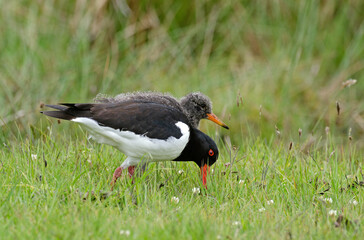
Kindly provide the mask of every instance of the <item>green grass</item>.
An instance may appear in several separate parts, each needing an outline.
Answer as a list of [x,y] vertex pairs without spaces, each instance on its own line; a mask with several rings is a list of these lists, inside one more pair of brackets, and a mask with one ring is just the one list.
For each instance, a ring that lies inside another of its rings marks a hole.
[[[220,143],[221,157],[213,167],[214,171],[209,175],[207,191],[202,187],[197,166],[193,163],[166,163],[150,164],[148,169],[141,177],[136,177],[133,185],[125,173],[112,193],[109,186],[114,169],[121,163],[123,156],[110,147],[94,144],[83,139],[70,139],[61,133],[55,133],[57,127],[52,127],[53,135],[45,131],[42,138],[36,141],[25,140],[16,145],[6,147],[1,153],[1,214],[0,239],[111,239],[122,238],[120,230],[130,230],[130,239],[170,239],[172,236],[179,239],[223,239],[250,238],[281,239],[282,237],[303,239],[308,238],[359,238],[363,232],[362,222],[364,197],[361,170],[363,153],[353,148],[345,152],[328,142],[328,150],[315,150],[308,154],[303,153],[298,145],[289,150],[277,138],[269,142],[258,139],[244,141],[239,149],[232,150],[226,145]],[[335,223],[340,214],[345,218],[340,227],[335,227]],[[193,194],[192,189],[196,187],[201,188],[201,194]],[[337,210],[337,216],[329,216],[329,210]],[[173,196],[179,198],[178,204],[172,201]],[[332,203],[325,202],[324,198],[332,198]],[[356,205],[349,203],[355,199],[360,204]],[[178,170],[183,170],[183,174],[178,174]],[[267,204],[272,199],[274,204]],[[262,207],[265,211],[259,212]]]
[[[362,15],[364,4],[362,0],[342,1],[161,1],[129,1],[130,14],[125,6],[118,5],[121,1],[0,1],[0,224],[0,239],[101,239],[124,238],[120,230],[130,230],[130,239],[215,239],[350,238],[357,239],[363,235],[363,180],[362,171],[364,147],[364,23]],[[148,171],[133,183],[126,177],[119,181],[114,192],[109,192],[112,173],[125,156],[107,146],[100,146],[86,140],[86,134],[75,125],[51,121],[39,113],[41,103],[74,102],[89,102],[100,92],[111,95],[138,90],[153,90],[171,93],[179,98],[192,91],[202,91],[213,100],[215,114],[230,126],[229,132],[203,120],[200,128],[216,140],[221,153],[208,182],[208,191],[201,188],[198,168],[192,163],[168,163],[150,164]],[[358,82],[349,88],[341,84],[350,78]],[[338,228],[334,223],[341,214],[345,218]],[[202,189],[200,196],[191,192],[196,186]],[[179,204],[171,203],[171,197],[179,197]],[[329,210],[337,210],[337,217],[329,216]],[[321,198],[332,198],[332,203],[327,203]],[[359,202],[356,206],[348,202],[354,199]],[[181,176],[176,173],[181,169],[185,170]],[[338,115],[336,103],[341,107]]]

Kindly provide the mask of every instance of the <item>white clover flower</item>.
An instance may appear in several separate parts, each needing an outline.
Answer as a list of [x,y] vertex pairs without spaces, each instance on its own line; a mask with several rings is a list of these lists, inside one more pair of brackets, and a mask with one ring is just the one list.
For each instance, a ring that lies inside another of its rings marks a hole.
[[184,173],[184,171],[183,170],[179,170],[178,173],[180,175]]
[[200,192],[200,188],[193,188],[192,190],[193,194],[199,194]]
[[358,201],[354,199],[353,199],[349,201],[349,203],[354,205],[354,206],[358,205]]
[[245,180],[239,180],[239,184],[244,184],[245,182]]
[[258,210],[260,212],[264,212],[266,209],[263,207]]
[[327,213],[331,216],[336,216],[337,214],[337,210],[331,210]]
[[235,221],[231,224],[234,226],[239,226],[240,224],[240,222],[239,221]]
[[275,203],[274,202],[273,200],[268,200],[267,203],[267,205],[271,205]]
[[173,202],[177,204],[179,203],[179,198],[177,197],[172,197],[171,200],[171,202]]
[[325,201],[327,203],[333,203],[333,202],[332,198],[324,198],[323,201]]
[[124,235],[128,237],[130,234],[130,230],[120,230],[120,235]]
[[33,160],[37,160],[37,155],[35,154],[31,154],[32,161]]

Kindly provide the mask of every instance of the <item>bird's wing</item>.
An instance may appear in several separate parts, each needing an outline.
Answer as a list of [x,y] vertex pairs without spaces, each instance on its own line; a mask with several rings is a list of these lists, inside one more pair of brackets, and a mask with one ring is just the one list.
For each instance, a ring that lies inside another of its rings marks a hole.
[[111,103],[89,104],[61,104],[65,107],[60,107],[57,105],[47,105],[61,111],[49,111],[41,112],[49,116],[63,119],[70,120],[80,117],[85,117],[95,120],[99,125],[121,130],[133,132],[137,134],[144,135],[150,138],[165,139],[172,136],[178,138],[182,137],[181,129],[175,124],[178,122],[183,122],[187,124],[188,121],[186,116],[180,111],[172,107],[157,103],[138,101],[125,101],[127,102]]

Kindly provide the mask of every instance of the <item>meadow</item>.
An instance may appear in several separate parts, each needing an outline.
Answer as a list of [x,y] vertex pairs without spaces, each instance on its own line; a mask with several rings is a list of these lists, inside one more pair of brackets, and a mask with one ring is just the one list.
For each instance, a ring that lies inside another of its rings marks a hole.
[[[120,0],[74,1],[0,1],[0,134],[0,239],[291,239],[360,239],[363,234],[364,178],[362,167],[364,158],[364,22],[362,16],[364,2],[359,0],[343,1],[160,1],[124,1]],[[197,166],[193,163],[151,163],[145,172],[131,180],[125,174],[111,193],[110,182],[115,168],[121,164],[125,156],[111,147],[95,144],[78,125],[63,121],[59,123],[40,114],[46,104],[62,102],[89,102],[99,93],[111,95],[134,91],[153,91],[168,92],[179,98],[192,91],[200,91],[212,98],[214,112],[231,128],[227,131],[203,119],[200,128],[217,142],[221,154],[207,180],[207,189],[203,188]]]

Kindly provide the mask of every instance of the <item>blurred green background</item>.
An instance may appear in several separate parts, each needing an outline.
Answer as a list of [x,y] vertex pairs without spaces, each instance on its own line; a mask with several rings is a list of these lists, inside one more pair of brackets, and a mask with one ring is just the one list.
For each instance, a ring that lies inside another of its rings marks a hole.
[[[241,144],[246,138],[259,137],[270,139],[279,131],[280,137],[288,142],[298,140],[298,129],[302,128],[302,139],[318,141],[325,135],[325,127],[330,126],[330,133],[339,143],[346,144],[350,133],[353,141],[363,148],[364,132],[364,20],[364,0],[340,1],[283,1],[279,0],[271,1],[161,1],[87,0],[65,1],[10,1],[0,0],[0,106],[1,142],[15,141],[21,137],[38,138],[51,121],[39,113],[41,103],[74,102],[91,102],[98,92],[113,95],[123,92],[150,90],[168,92],[179,98],[192,91],[201,91],[210,97],[214,104],[214,112],[230,126],[230,131],[226,131],[204,121],[200,127],[205,131],[215,131],[231,138],[234,144]],[[342,84],[349,79],[358,80],[351,88]],[[337,104],[341,110],[338,115]]]

